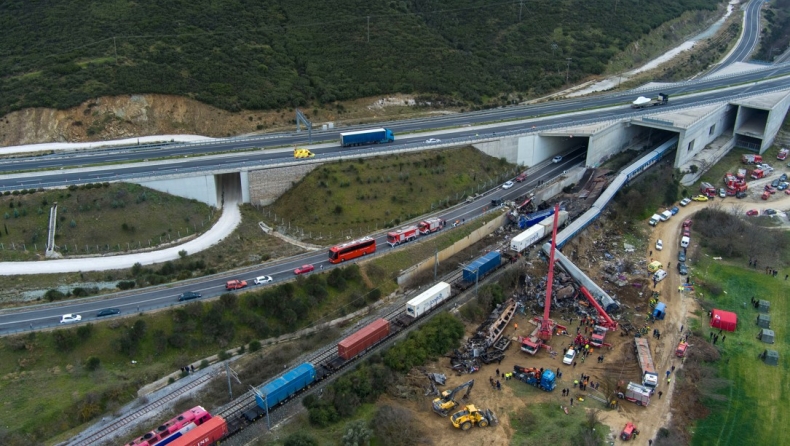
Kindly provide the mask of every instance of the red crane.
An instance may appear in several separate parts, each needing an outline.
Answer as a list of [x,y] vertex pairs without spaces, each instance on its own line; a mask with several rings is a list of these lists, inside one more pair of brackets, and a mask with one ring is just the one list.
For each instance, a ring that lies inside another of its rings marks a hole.
[[548,275],[547,280],[546,293],[543,317],[541,321],[538,336],[541,341],[548,342],[551,338],[555,323],[549,317],[551,302],[555,258],[556,242],[556,238],[560,208],[558,202],[555,206],[552,232],[551,247],[549,256]]

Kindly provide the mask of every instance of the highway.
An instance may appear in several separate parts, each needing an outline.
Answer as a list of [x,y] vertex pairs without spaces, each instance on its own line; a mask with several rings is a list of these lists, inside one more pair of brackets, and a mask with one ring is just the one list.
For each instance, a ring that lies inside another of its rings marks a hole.
[[715,69],[711,70],[711,75],[736,62],[746,62],[750,57],[760,40],[760,32],[761,28],[760,24],[761,16],[759,13],[766,0],[753,0],[746,6],[744,29],[742,34],[742,38],[737,47],[723,60],[718,65]]
[[[119,308],[124,315],[159,308],[177,303],[179,295],[186,291],[200,292],[204,299],[217,296],[225,292],[225,281],[232,279],[246,280],[249,285],[244,291],[257,287],[252,283],[255,277],[265,275],[273,276],[274,284],[293,278],[295,268],[304,264],[313,264],[316,270],[313,274],[334,267],[327,260],[328,256],[326,251],[320,251],[288,259],[239,275],[232,273],[222,274],[188,283],[177,283],[170,287],[145,290],[121,297],[112,297],[108,299],[88,300],[69,302],[62,306],[52,305],[33,306],[0,314],[0,334],[22,330],[37,329],[58,325],[61,315],[67,313],[81,314],[83,322],[98,319],[94,316],[99,310],[107,308]],[[563,162],[551,164],[532,175],[525,181],[505,190],[500,187],[473,202],[456,206],[445,213],[434,215],[447,220],[449,229],[456,220],[463,221],[482,214],[491,204],[492,199],[503,199],[510,200],[524,195],[536,187],[539,181],[548,181],[574,166],[583,165],[586,156],[585,148],[581,147],[564,155]],[[390,246],[386,244],[386,232],[374,235],[377,243],[377,255],[390,251]],[[422,236],[419,240],[435,236]]]

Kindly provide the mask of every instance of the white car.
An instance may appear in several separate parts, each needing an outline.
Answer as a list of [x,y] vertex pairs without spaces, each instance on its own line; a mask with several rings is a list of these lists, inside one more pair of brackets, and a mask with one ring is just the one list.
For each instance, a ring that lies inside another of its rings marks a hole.
[[663,248],[663,243],[661,239],[658,239],[655,246],[656,248],[656,250],[661,251]]
[[576,355],[576,351],[572,348],[569,348],[563,358],[563,364],[570,365],[572,364],[574,360]]
[[254,279],[254,283],[257,285],[260,285],[269,283],[273,282],[273,278],[270,276],[259,276]]
[[61,324],[68,323],[78,322],[81,321],[81,315],[75,314],[63,314],[60,321]]
[[552,163],[560,163],[563,159],[563,157],[561,156],[556,156],[552,158]]
[[692,200],[689,198],[685,198],[679,202],[680,206],[685,206],[689,204]]
[[514,186],[514,182],[512,181],[506,181],[502,186],[503,189],[508,189]]
[[441,143],[441,139],[431,138],[427,140],[426,139],[425,143],[430,144],[434,144]]

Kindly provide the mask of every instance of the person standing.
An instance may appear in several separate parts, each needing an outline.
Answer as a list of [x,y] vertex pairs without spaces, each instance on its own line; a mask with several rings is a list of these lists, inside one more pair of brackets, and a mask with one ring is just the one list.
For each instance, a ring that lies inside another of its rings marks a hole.
[[659,400],[660,400],[663,394],[663,392],[661,391],[658,392]]

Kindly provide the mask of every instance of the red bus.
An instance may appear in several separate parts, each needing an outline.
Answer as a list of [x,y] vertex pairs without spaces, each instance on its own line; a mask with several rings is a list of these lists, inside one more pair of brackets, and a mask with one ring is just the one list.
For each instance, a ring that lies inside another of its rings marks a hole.
[[329,249],[328,255],[330,263],[334,264],[359,257],[376,251],[376,243],[374,239],[370,237],[366,237],[346,243],[334,246]]

